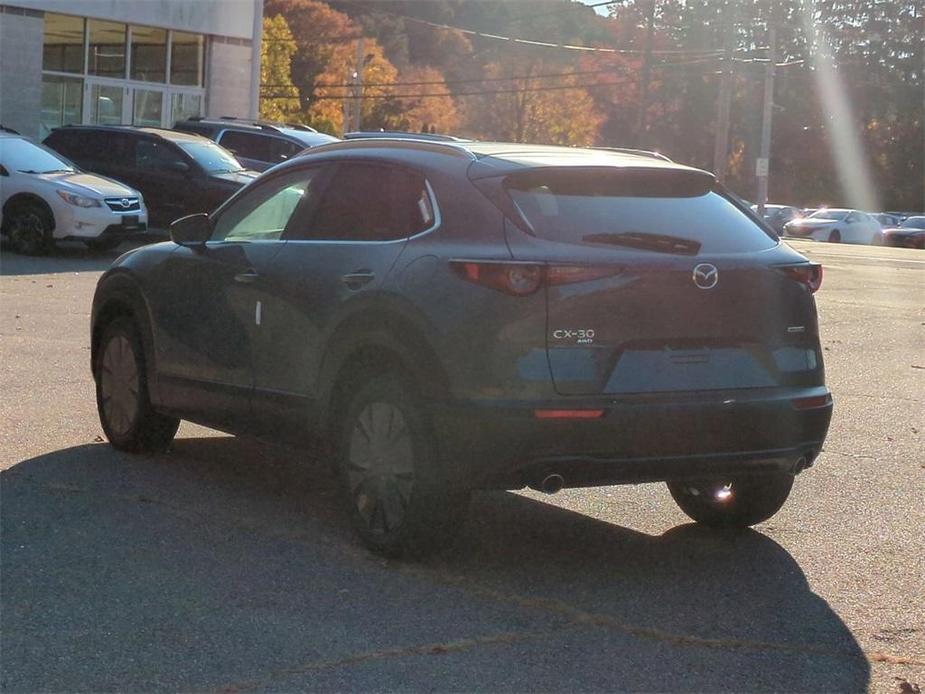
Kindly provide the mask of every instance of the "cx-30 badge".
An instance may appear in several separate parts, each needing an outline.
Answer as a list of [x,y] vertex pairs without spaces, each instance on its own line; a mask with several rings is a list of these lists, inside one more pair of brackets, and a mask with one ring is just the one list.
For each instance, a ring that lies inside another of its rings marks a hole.
[[701,289],[712,289],[718,284],[718,270],[713,264],[703,263],[694,267],[692,277],[694,284]]

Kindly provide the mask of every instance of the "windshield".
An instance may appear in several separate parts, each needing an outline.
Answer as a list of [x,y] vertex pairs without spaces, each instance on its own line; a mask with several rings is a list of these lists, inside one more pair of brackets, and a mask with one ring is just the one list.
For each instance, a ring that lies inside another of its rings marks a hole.
[[568,243],[601,244],[652,251],[689,255],[703,253],[734,253],[761,250],[773,247],[777,241],[727,198],[708,187],[713,182],[682,172],[612,172],[578,168],[554,171],[538,169],[522,175],[511,175],[505,185],[508,193],[537,237]]
[[72,164],[43,146],[37,145],[25,139],[16,137],[2,137],[0,141],[0,163],[10,171],[37,174],[64,171],[70,172],[76,170]]
[[847,210],[831,210],[823,209],[812,213],[808,218],[811,219],[822,219],[840,221],[844,220],[850,212]]
[[916,217],[911,217],[905,220],[901,225],[904,228],[925,229],[925,216],[918,216]]
[[243,167],[233,155],[225,149],[210,141],[179,140],[175,143],[191,157],[208,173],[225,173],[242,171]]

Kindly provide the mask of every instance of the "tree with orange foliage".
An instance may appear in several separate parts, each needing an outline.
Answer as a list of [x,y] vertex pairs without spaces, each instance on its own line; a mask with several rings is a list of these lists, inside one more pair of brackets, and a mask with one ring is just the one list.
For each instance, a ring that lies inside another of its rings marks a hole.
[[450,133],[457,129],[460,121],[454,100],[445,82],[443,74],[438,70],[429,66],[423,66],[408,69],[402,72],[399,81],[402,85],[395,90],[402,95],[397,99],[400,116],[398,121],[395,125],[398,129],[417,132],[429,127],[435,128],[437,132]]
[[599,128],[604,119],[586,90],[579,86],[576,76],[536,79],[532,75],[566,73],[562,66],[548,65],[521,60],[503,65],[494,63],[487,66],[485,77],[493,80],[504,77],[511,80],[485,82],[485,96],[473,97],[466,110],[468,129],[485,138],[523,142],[568,145],[593,145],[596,141]]
[[[344,98],[353,98],[353,88],[345,85],[353,82],[352,75],[356,68],[356,40],[362,37],[361,29],[346,15],[317,0],[266,0],[265,15],[281,14],[286,20],[292,32],[296,48],[291,64],[291,80],[299,90],[303,109],[307,110],[309,122],[320,129],[336,133],[343,133],[343,116]],[[387,85],[395,81],[398,71],[384,55],[381,47],[374,39],[364,39],[363,56],[363,82],[375,85]],[[379,128],[392,117],[388,100],[380,98],[363,98],[362,127],[367,128]],[[379,97],[390,93],[387,86],[363,87],[363,97]]]

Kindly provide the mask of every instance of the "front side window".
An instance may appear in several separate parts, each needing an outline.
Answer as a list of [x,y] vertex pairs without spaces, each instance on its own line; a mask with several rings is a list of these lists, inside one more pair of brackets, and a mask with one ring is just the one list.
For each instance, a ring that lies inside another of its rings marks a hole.
[[204,137],[200,139],[182,140],[177,141],[178,146],[199,165],[202,169],[211,174],[236,172],[244,170],[242,166],[232,154],[222,147]]
[[223,133],[220,139],[220,144],[236,156],[266,162],[270,161],[270,138],[259,134],[229,130]]
[[304,232],[306,238],[317,240],[362,241],[386,241],[402,239],[425,230],[434,224],[434,214],[424,177],[409,171],[377,164],[352,163],[339,165],[319,204],[316,214]]
[[315,188],[314,184],[320,176],[320,169],[309,169],[290,173],[254,188],[241,196],[224,211],[216,222],[211,241],[242,242],[276,240],[280,239],[299,210],[303,210],[311,204]]
[[147,139],[139,139],[135,149],[135,162],[136,168],[161,171],[179,171],[179,163],[187,164],[181,153],[173,146],[166,142]]

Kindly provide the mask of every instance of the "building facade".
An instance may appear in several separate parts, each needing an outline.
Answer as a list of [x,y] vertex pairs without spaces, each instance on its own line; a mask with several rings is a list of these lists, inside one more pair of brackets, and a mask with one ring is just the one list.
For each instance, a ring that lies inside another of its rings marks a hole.
[[65,124],[132,124],[142,126],[171,127],[176,120],[194,115],[256,117],[258,111],[260,50],[263,0],[0,0],[0,124],[41,141],[52,128]]

